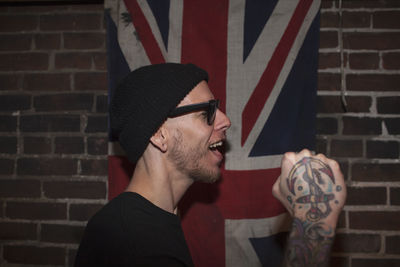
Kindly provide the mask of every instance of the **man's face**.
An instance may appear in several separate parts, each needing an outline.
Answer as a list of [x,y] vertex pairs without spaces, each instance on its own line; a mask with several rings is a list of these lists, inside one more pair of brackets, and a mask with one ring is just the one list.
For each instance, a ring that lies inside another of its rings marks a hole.
[[[170,125],[173,124],[171,148],[168,155],[171,160],[175,165],[177,170],[187,175],[195,181],[212,182],[216,181],[220,175],[220,166],[223,159],[223,155],[221,151],[222,146],[225,140],[225,132],[231,125],[230,121],[224,113],[217,109],[214,123],[210,126],[207,122],[207,112],[202,110],[186,114],[185,115],[170,119]],[[214,97],[205,81],[201,81],[182,101],[177,107],[204,102],[214,99]]]

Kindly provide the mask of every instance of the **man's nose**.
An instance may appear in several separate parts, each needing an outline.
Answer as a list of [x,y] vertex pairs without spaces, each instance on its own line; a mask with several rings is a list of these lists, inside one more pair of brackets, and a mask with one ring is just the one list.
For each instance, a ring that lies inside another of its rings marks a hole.
[[215,130],[221,130],[225,131],[226,130],[231,126],[231,122],[229,118],[226,116],[227,115],[220,110],[218,108],[217,110],[214,126]]

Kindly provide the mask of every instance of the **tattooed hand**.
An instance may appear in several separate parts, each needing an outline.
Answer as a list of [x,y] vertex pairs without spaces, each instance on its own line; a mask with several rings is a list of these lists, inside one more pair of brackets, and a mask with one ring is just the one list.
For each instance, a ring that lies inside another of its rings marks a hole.
[[304,150],[299,153],[294,153],[290,152],[285,154],[282,160],[282,164],[281,175],[273,186],[273,195],[280,200],[294,218],[292,229],[289,237],[287,250],[285,260],[285,266],[326,266],[328,262],[330,248],[332,244],[337,221],[339,215],[343,207],[346,196],[346,189],[342,173],[337,162],[327,158],[321,154],[314,156],[308,150]]

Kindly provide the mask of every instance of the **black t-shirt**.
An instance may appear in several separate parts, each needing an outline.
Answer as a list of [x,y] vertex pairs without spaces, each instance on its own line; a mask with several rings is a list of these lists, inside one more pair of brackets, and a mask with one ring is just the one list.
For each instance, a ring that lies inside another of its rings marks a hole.
[[86,266],[194,266],[183,233],[179,217],[156,206],[146,199],[136,193],[129,192],[125,192],[112,200],[97,213],[93,217],[88,223],[76,257],[75,263],[75,267]]

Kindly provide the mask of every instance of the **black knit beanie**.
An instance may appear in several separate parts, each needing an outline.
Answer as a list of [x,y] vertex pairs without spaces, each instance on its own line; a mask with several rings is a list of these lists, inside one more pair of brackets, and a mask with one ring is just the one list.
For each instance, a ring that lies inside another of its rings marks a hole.
[[117,137],[129,160],[134,163],[141,157],[148,144],[151,137],[165,121],[168,117],[168,115],[194,87],[203,80],[208,81],[208,75],[206,71],[192,64],[165,63],[163,64],[151,65],[139,68],[128,74],[117,87],[112,97],[110,105],[110,120],[111,134],[115,137]]

